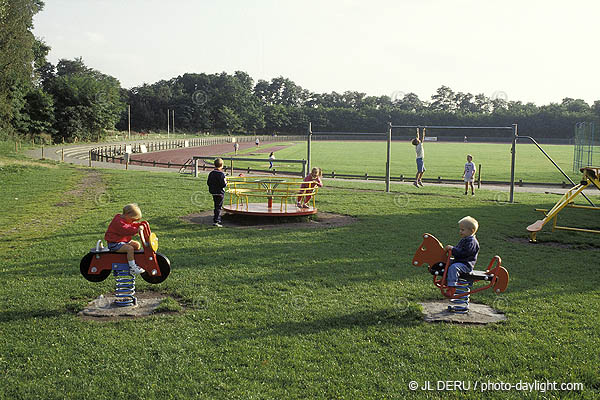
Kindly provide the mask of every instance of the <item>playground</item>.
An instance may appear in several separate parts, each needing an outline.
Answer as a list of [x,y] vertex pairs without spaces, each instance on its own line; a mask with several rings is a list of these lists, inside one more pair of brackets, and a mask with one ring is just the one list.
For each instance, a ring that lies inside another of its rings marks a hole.
[[[551,231],[550,222],[537,235],[537,244],[529,243],[528,226],[541,216],[535,209],[553,209],[563,194],[516,191],[514,203],[508,203],[508,193],[479,188],[474,196],[464,196],[461,187],[428,183],[422,188],[395,181],[387,194],[382,181],[327,179],[314,195],[316,213],[301,221],[281,224],[232,224],[218,230],[206,222],[214,205],[206,187],[206,171],[198,177],[184,174],[80,166],[49,160],[32,160],[14,152],[14,144],[0,144],[3,213],[0,217],[0,248],[6,261],[0,266],[0,370],[3,381],[0,398],[86,398],[113,399],[119,397],[148,398],[407,399],[433,398],[438,394],[420,389],[430,382],[461,382],[471,390],[447,390],[445,398],[523,398],[519,391],[472,390],[474,383],[558,382],[582,384],[577,390],[553,390],[525,395],[557,399],[594,399],[600,394],[599,353],[600,301],[595,278],[600,237],[589,232]],[[138,277],[135,289],[141,299],[153,295],[165,299],[149,317],[96,320],[77,315],[93,300],[115,291],[115,277],[93,282],[82,276],[81,261],[102,237],[111,218],[130,202],[138,203],[159,243],[157,249],[148,235],[144,255],[153,258],[160,253],[169,259],[169,276],[153,281],[152,275]],[[493,286],[471,294],[472,305],[488,306],[506,318],[491,324],[425,322],[422,303],[447,300],[429,269],[413,264],[427,232],[442,243],[455,245],[460,240],[457,222],[468,214],[480,221],[477,237],[481,246],[476,270],[482,271],[474,287]],[[461,175],[467,151],[483,164],[482,174],[492,180],[510,178],[510,144],[425,143],[427,178],[434,179],[439,175]],[[312,166],[362,173],[385,174],[385,142],[313,142]],[[561,183],[564,179],[532,144],[518,144],[516,180]],[[392,175],[414,176],[414,148],[406,143],[392,142]],[[564,207],[559,217],[572,225],[599,229],[597,210]],[[578,185],[584,174],[573,171],[573,146],[543,146]],[[276,159],[304,159],[307,143],[277,143]],[[229,156],[234,150],[229,143],[217,155],[212,148],[192,155]],[[240,148],[240,156],[267,158],[250,145]],[[277,192],[272,188],[247,202],[268,202]],[[496,255],[510,276],[497,282]],[[599,192],[595,188],[584,191],[595,204],[600,204]],[[326,223],[332,215],[348,217],[347,223]],[[272,208],[283,209],[280,200],[272,199]],[[583,206],[588,202],[579,195],[574,201]]]

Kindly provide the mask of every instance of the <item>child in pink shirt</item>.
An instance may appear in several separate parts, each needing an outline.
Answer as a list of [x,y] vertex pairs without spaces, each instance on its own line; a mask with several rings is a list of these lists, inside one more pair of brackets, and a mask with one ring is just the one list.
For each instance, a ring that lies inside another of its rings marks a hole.
[[[304,182],[300,188],[300,193],[305,193],[310,190],[302,190],[305,189],[312,189],[315,185],[319,187],[323,186],[321,179],[322,175],[322,170],[316,167],[312,169],[311,174],[310,174],[304,178]],[[307,195],[305,196],[298,196],[297,201],[297,208],[309,208],[308,203],[312,197],[312,195]]]

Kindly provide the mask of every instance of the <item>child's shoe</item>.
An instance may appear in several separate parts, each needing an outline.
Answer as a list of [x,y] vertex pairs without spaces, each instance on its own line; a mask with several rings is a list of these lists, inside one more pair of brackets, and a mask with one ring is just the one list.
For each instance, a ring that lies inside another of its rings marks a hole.
[[130,273],[141,274],[145,273],[146,271],[142,268],[138,266],[138,265],[134,263],[132,266],[130,263]]
[[456,290],[456,287],[450,286],[449,286],[443,291],[443,295],[448,298],[452,298],[455,294]]
[[417,181],[413,182],[413,185],[418,188],[419,187],[417,182],[415,182]]

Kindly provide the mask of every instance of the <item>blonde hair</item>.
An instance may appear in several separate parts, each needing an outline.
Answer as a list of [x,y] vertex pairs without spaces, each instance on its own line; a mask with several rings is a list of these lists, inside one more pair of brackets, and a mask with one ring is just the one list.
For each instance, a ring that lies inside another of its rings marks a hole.
[[479,225],[478,221],[474,218],[470,216],[467,216],[458,221],[458,224],[473,230],[473,233],[476,233],[478,229]]
[[142,215],[141,211],[138,205],[134,203],[130,203],[132,204],[128,204],[123,207],[123,215],[125,215],[131,217],[135,219],[141,219]]
[[221,158],[217,158],[214,160],[214,164],[216,168],[221,168],[223,165],[223,160]]

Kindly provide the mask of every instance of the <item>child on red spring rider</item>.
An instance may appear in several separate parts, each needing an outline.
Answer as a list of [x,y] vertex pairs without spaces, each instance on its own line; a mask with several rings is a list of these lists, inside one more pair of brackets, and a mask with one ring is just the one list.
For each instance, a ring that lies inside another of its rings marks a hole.
[[[321,168],[314,167],[316,168],[312,168],[311,173],[304,178],[304,182],[300,187],[300,193],[305,193],[309,190],[304,190],[313,188],[315,184],[319,187],[323,186],[321,179],[322,175],[322,171]],[[297,197],[297,208],[309,208],[308,204],[313,195],[309,195],[303,196],[302,195]]]
[[478,224],[477,220],[470,216],[466,216],[459,221],[459,235],[462,237],[456,246],[447,245],[444,249],[451,252],[454,259],[452,263],[448,268],[446,279],[448,288],[446,296],[450,297],[455,294],[459,273],[471,273],[477,260],[477,256],[479,251],[479,244],[475,236],[478,229]]
[[134,235],[138,234],[140,225],[139,221],[142,216],[141,211],[137,204],[127,204],[123,209],[123,213],[115,215],[108,227],[104,237],[110,250],[119,253],[127,253],[127,259],[131,273],[143,274],[145,270],[136,264],[134,258],[134,252],[142,247],[138,241],[131,240]]

